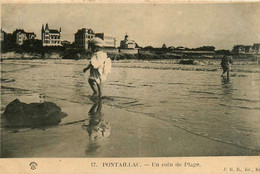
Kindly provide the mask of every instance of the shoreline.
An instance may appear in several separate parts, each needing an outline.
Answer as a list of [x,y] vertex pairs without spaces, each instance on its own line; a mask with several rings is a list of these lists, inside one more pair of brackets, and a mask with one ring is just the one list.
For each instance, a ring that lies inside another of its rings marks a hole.
[[[108,56],[113,60],[183,60],[181,59],[188,60],[220,60],[225,54],[213,53],[207,53],[178,51],[144,51],[140,50],[135,53],[127,53],[116,52],[118,53],[111,52],[107,52]],[[6,60],[33,60],[37,59],[41,60],[58,59],[78,60],[85,59],[90,59],[91,52],[87,51],[69,49],[64,51],[58,50],[47,51],[41,52],[19,52],[13,51],[1,53],[1,61]],[[232,54],[233,59],[247,61],[247,60],[252,61],[256,61],[260,62],[260,54]]]
[[[198,71],[215,72],[222,71],[222,69],[220,65],[220,59],[151,59],[147,60],[141,59],[126,59],[122,60],[112,60],[112,67],[115,68],[122,68],[145,69],[149,69],[170,70],[193,71]],[[235,60],[231,68],[230,72],[239,73],[258,73],[260,72],[259,65],[260,61],[244,60]],[[81,63],[85,65],[90,60],[84,59],[77,60],[69,59],[5,59],[5,61],[2,61],[2,66],[6,63],[14,61],[37,61],[35,62],[55,61],[64,62],[64,64],[68,64],[65,62],[71,61],[75,61],[80,65]],[[188,61],[192,60],[191,64],[184,64],[180,62],[184,61]],[[244,68],[245,65],[251,66],[250,70],[249,68]],[[241,76],[238,74],[234,74],[231,76]],[[147,64],[142,64],[145,63]],[[2,68],[3,71],[3,67]]]

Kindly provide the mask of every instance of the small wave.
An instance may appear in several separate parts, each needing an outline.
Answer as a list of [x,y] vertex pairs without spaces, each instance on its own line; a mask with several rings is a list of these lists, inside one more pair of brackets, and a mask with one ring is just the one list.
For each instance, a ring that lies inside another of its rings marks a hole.
[[204,99],[202,98],[209,99],[221,99],[218,97],[214,97],[208,96],[210,97],[203,96],[199,96],[199,98]]
[[1,79],[1,82],[4,83],[9,83],[17,81],[14,79],[9,79],[11,80],[7,79]]
[[4,86],[1,85],[1,88],[4,89],[10,90],[13,91],[30,91],[30,90],[19,88],[10,87]]
[[192,93],[205,94],[215,95],[217,93],[203,91],[189,91]]
[[260,100],[252,100],[248,99],[236,98],[232,98],[232,100],[236,100],[240,101],[251,102],[253,103],[260,102]]
[[183,83],[166,83],[169,85],[189,85],[191,84]]
[[219,87],[219,85],[211,84],[196,84],[196,86],[205,86],[210,87],[208,86],[215,87]]
[[65,75],[67,76],[62,76],[66,78],[66,77],[77,78],[79,77],[76,75]]
[[123,107],[127,107],[132,106],[130,107],[138,106],[142,106],[145,104],[140,103],[139,104],[137,100],[128,102],[120,103],[122,105],[127,105]]
[[134,101],[122,103],[120,104],[124,104],[124,105],[136,103],[139,101],[136,100]]
[[239,106],[233,106],[235,107],[244,109],[253,110],[260,110],[260,107],[253,107]]
[[148,85],[144,84],[146,85],[140,85],[143,86],[153,87],[153,85]]
[[231,106],[233,105],[228,105],[221,103],[219,105],[227,107],[234,107],[242,109],[255,110],[260,110],[260,107],[253,107],[241,106],[237,106],[235,105]]
[[163,100],[165,101],[160,101],[160,103],[167,103],[169,101],[167,101]]
[[110,84],[108,85],[115,86],[120,86],[132,88],[135,88],[136,86],[125,85],[121,84]]
[[138,103],[140,104],[136,103],[138,104],[131,104],[130,106],[134,107],[137,106],[144,106],[144,104]]

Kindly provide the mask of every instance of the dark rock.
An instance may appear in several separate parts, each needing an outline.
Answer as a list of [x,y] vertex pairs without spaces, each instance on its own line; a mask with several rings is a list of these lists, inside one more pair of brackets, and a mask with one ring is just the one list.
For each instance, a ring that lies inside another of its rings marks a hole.
[[28,104],[21,102],[17,99],[15,99],[15,100],[8,104],[3,114],[2,115],[4,126],[12,127],[16,126],[23,127],[38,127],[50,125],[56,125],[60,123],[62,118],[63,118],[68,115],[67,114],[63,112],[61,112],[61,108],[56,105],[56,104],[51,102],[37,103],[32,103]]

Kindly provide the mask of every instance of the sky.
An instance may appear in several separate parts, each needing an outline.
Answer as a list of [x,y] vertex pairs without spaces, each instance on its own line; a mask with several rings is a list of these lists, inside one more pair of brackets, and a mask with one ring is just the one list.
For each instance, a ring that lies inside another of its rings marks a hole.
[[138,45],[143,47],[147,46],[160,47],[164,44],[167,46],[182,46],[192,48],[196,48],[202,46],[214,46],[218,49],[232,49],[233,46],[238,44],[249,45],[256,43],[260,43],[260,2],[251,3],[249,3],[76,3],[56,4],[2,4],[1,15],[1,26],[3,30],[9,33],[13,32],[16,28],[21,28],[28,32],[33,32],[37,35],[37,39],[41,39],[41,31],[42,25],[48,23],[50,29],[62,29],[62,40],[74,41],[74,35],[78,29],[85,28],[90,28],[97,32],[102,32],[116,37],[118,46],[121,40],[123,40],[126,33],[129,35],[129,39],[134,40]]

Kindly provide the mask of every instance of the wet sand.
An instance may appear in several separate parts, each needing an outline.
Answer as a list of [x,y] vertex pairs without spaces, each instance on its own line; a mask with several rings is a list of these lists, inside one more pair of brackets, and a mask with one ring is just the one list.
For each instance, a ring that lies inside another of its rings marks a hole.
[[[169,123],[155,119],[142,114],[132,113],[121,109],[113,108],[109,106],[103,105],[101,110],[102,114],[102,119],[110,123],[111,128],[109,137],[102,137],[95,140],[90,140],[88,133],[83,126],[88,119],[72,123],[70,122],[57,126],[41,129],[21,129],[20,132],[13,132],[9,130],[3,130],[2,135],[2,157],[88,157],[156,157],[201,156],[213,156],[224,155],[228,156],[237,155],[259,155],[259,152],[212,140],[196,135],[190,133],[173,126]],[[77,114],[87,115],[82,107],[82,113],[74,112]],[[70,110],[73,112],[73,108],[66,108]]]
[[[15,128],[2,128],[1,135],[1,157],[163,157],[194,156],[238,156],[259,155],[259,137],[260,133],[259,122],[259,74],[255,73],[257,65],[234,65],[230,81],[220,78],[221,71],[211,71],[219,67],[218,61],[209,66],[196,65],[199,70],[202,69],[206,71],[188,71],[167,69],[178,65],[161,62],[115,62],[111,74],[103,87],[105,97],[102,101],[102,106],[98,112],[99,104],[90,98],[91,90],[87,82],[88,74],[83,74],[82,70],[86,61],[72,61],[60,60],[34,61],[23,60],[19,61],[6,61],[2,64],[1,91],[1,110],[2,114],[8,103],[17,98],[25,103],[50,101],[56,103],[68,116],[64,118],[58,126],[31,129]],[[253,71],[239,71],[242,67]],[[189,67],[181,66],[185,69]]]

